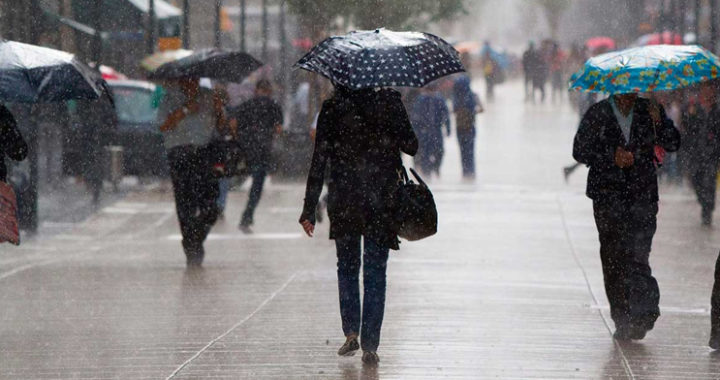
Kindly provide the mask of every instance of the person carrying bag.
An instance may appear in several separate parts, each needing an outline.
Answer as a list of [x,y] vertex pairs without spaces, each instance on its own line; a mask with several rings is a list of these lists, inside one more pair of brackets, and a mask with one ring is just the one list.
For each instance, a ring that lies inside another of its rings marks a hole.
[[20,244],[17,214],[17,205],[15,193],[12,188],[7,182],[7,169],[5,163],[5,156],[17,161],[23,160],[27,157],[28,151],[28,147],[17,127],[17,123],[8,109],[4,106],[0,104],[0,243],[5,242],[9,242],[16,245]]

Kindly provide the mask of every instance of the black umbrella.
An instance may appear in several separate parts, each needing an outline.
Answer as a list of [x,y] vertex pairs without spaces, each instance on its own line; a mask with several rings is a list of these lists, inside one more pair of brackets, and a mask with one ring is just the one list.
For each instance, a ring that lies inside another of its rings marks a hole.
[[320,74],[330,79],[333,83],[354,89],[395,86],[421,87],[438,78],[455,73],[464,71],[458,52],[444,40],[431,34],[415,32],[396,32],[384,29],[371,31],[355,31],[343,36],[330,37],[319,44],[295,64],[294,68],[300,68]]
[[0,102],[9,102],[34,103],[63,101],[73,99],[97,99],[101,91],[92,69],[74,58],[72,54],[57,50],[11,41],[0,41]]
[[233,82],[241,82],[253,72],[263,65],[263,64],[250,55],[244,52],[223,50],[224,49],[208,49],[199,51],[188,56],[162,65],[152,72],[149,77],[156,80],[188,78],[207,78],[224,81]]

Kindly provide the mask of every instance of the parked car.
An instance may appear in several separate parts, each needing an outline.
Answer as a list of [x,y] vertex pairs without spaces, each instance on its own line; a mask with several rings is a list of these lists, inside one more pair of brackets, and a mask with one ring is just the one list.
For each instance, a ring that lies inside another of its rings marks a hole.
[[[164,177],[168,175],[168,170],[162,136],[158,129],[158,110],[157,106],[158,100],[157,87],[149,82],[133,80],[107,80],[108,86],[113,96],[118,123],[117,128],[107,140],[113,145],[120,145],[123,149],[123,165],[124,174],[142,177]],[[83,138],[82,123],[78,119],[76,106],[71,103],[69,107],[70,113],[70,126],[65,141],[63,160],[66,174],[77,175],[81,173],[79,166],[83,162],[80,158],[85,150]]]

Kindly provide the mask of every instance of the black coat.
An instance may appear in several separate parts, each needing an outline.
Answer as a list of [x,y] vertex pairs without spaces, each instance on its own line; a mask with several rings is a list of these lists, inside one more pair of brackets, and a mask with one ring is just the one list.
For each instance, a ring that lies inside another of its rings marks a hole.
[[382,246],[398,250],[397,225],[395,218],[398,171],[402,164],[401,151],[414,156],[418,148],[418,142],[398,92],[389,88],[377,91],[370,89],[352,92],[338,89],[334,97],[324,102],[318,121],[315,147],[308,179],[303,212],[300,219],[315,222],[315,211],[323,185],[326,165],[330,165],[328,212],[330,220],[330,238],[334,239],[349,235],[362,235]]
[[5,163],[5,157],[6,155],[12,159],[18,161],[25,159],[28,152],[28,147],[21,135],[17,127],[16,121],[8,109],[0,104],[0,181],[6,182],[7,170]]
[[236,107],[228,112],[231,118],[235,118],[238,123],[238,139],[243,149],[247,155],[248,163],[251,168],[259,169],[260,168],[268,169],[271,160],[272,144],[276,131],[276,126],[283,124],[283,116],[282,109],[279,104],[270,97],[260,96],[249,100]]
[[[574,141],[573,156],[577,161],[590,167],[587,184],[587,196],[593,200],[630,199],[656,202],[659,198],[655,162],[654,145],[659,145],[669,152],[676,151],[680,145],[680,134],[661,106],[661,122],[655,127],[648,110],[650,100],[639,98],[635,103],[629,143],[626,142],[608,99],[598,102],[587,111],[582,119]],[[634,154],[634,165],[628,168],[622,169],[615,164],[614,158],[616,147],[623,147]]]
[[683,146],[691,172],[704,168],[711,169],[717,167],[720,156],[720,109],[717,105],[713,105],[709,111],[705,111],[700,105],[694,105],[684,112],[682,122],[684,127]]

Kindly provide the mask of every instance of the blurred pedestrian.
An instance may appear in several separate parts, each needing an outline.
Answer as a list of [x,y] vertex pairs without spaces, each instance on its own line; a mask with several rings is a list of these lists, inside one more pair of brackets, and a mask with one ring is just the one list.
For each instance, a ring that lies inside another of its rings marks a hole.
[[252,185],[249,192],[248,202],[240,220],[239,227],[242,231],[247,233],[251,232],[250,228],[254,222],[254,213],[260,201],[267,173],[270,169],[273,138],[282,131],[283,115],[281,106],[272,98],[273,92],[273,83],[266,79],[261,79],[256,83],[255,96],[251,99],[230,111],[230,117],[237,120],[238,130],[238,139],[244,147],[252,180]]
[[535,92],[539,90],[541,95],[540,100],[542,104],[546,98],[545,86],[549,71],[549,65],[547,53],[547,47],[543,45],[543,48],[537,51],[533,73],[533,80],[532,102],[535,103]]
[[88,190],[91,194],[93,207],[99,206],[103,183],[108,167],[105,160],[106,154],[105,148],[112,143],[117,127],[117,115],[113,103],[112,95],[105,86],[101,86],[102,92],[98,99],[77,101],[77,107],[79,126],[83,144],[85,148],[82,158],[82,174]]
[[430,84],[423,88],[422,93],[416,98],[412,107],[411,116],[412,125],[419,142],[419,148],[415,158],[415,165],[428,179],[431,174],[439,175],[442,161],[444,154],[444,143],[443,130],[450,136],[450,125],[449,112],[445,98],[438,93],[435,84]]
[[222,109],[222,102],[209,91],[201,91],[198,79],[185,78],[178,81],[179,89],[170,89],[160,105],[160,120],[164,120],[160,128],[164,136],[164,141],[167,151],[176,204],[176,209],[182,235],[182,244],[189,267],[201,266],[205,253],[203,244],[218,216],[218,209],[216,203],[219,192],[217,177],[212,173],[211,164],[205,154],[204,148],[210,143],[218,124],[223,124],[224,115]]
[[717,103],[717,94],[714,85],[707,82],[700,85],[699,94],[697,104],[689,105],[688,109],[683,114],[683,124],[686,136],[684,142],[687,146],[689,175],[691,183],[701,207],[701,221],[703,225],[708,226],[712,225],[712,215],[715,205],[718,165],[720,158],[720,110]]
[[536,51],[534,42],[529,42],[527,50],[525,50],[522,56],[522,64],[523,68],[524,78],[525,100],[529,100],[533,90],[533,76],[536,69],[537,51]]
[[7,168],[5,162],[6,156],[13,160],[18,161],[24,160],[27,156],[28,152],[28,147],[19,130],[15,119],[12,114],[5,106],[0,104],[0,181],[7,182]]
[[658,209],[658,191],[655,150],[656,144],[668,151],[676,151],[680,144],[680,136],[672,121],[667,118],[664,109],[656,103],[631,93],[614,95],[592,106],[582,119],[574,141],[573,155],[576,160],[590,167],[587,185],[587,196],[592,199],[596,224],[599,234],[600,250],[606,293],[609,301],[611,316],[616,326],[614,337],[619,340],[642,339],[653,326],[660,313],[659,306],[659,288],[649,265],[652,240],[656,230],[656,217]]
[[475,178],[475,139],[476,135],[475,122],[476,113],[484,111],[478,97],[471,89],[471,79],[468,75],[463,73],[458,75],[453,86],[453,105],[456,121],[456,133],[460,149],[463,178],[471,180]]
[[549,66],[551,79],[551,99],[553,103],[557,102],[562,103],[563,96],[567,91],[564,84],[564,79],[566,63],[567,58],[565,52],[562,50],[557,42],[553,42],[550,55],[550,62]]
[[[326,166],[330,164],[329,200],[330,238],[335,240],[337,251],[337,268],[342,326],[346,341],[338,351],[341,356],[352,356],[360,347],[364,351],[362,359],[365,364],[376,364],[379,360],[377,353],[384,312],[386,284],[386,271],[389,249],[399,249],[394,212],[397,207],[396,193],[399,170],[402,166],[401,151],[414,156],[419,146],[398,91],[390,89],[366,89],[354,91],[338,86],[332,98],[324,102],[318,122],[315,147],[308,179],[303,210],[299,220],[305,232],[311,237],[314,232],[316,206],[323,187]],[[361,309],[359,286],[359,272],[362,264],[363,270],[363,304]]]
[[493,54],[495,54],[487,40],[484,44],[482,55],[482,66],[486,84],[486,98],[488,102],[492,101],[494,98],[494,87],[498,79],[500,69],[497,61]]

